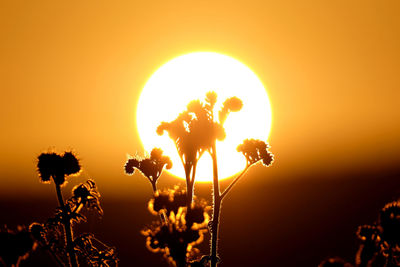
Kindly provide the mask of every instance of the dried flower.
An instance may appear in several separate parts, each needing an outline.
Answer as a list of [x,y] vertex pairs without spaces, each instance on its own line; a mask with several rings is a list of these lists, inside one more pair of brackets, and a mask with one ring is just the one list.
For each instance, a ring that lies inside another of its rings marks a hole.
[[99,202],[100,194],[97,190],[96,184],[93,180],[89,180],[85,182],[87,183],[83,183],[74,187],[72,191],[73,196],[72,196],[70,200],[74,205],[77,209],[79,212],[79,205],[81,205],[90,209],[97,211],[99,215],[103,215],[103,211],[100,205],[100,200]]
[[165,211],[168,216],[168,220],[163,221],[162,223],[156,222],[142,231],[142,234],[146,236],[146,243],[149,250],[153,252],[161,252],[169,261],[177,266],[186,266],[186,259],[190,257],[194,257],[198,251],[193,247],[203,241],[203,236],[207,229],[207,225],[209,221],[209,217],[208,213],[211,208],[207,204],[205,200],[195,200],[188,212],[186,202],[186,191],[176,188],[164,191],[158,191],[149,203],[149,210],[154,214],[158,214]]
[[57,185],[62,185],[65,181],[65,176],[68,175],[75,174],[79,172],[81,168],[78,160],[75,155],[71,152],[66,152],[62,155],[53,152],[51,153],[42,153],[38,158],[37,168],[42,182],[49,182],[51,177]]
[[379,226],[381,230],[381,235],[383,240],[387,242],[393,246],[400,243],[400,201],[395,201],[385,205],[383,209],[381,210],[379,218]]
[[162,172],[163,168],[169,169],[172,168],[172,162],[168,156],[163,155],[163,151],[159,148],[155,148],[150,152],[150,157],[142,159],[138,158],[134,158],[128,159],[125,165],[125,170],[126,174],[130,175],[134,173],[135,168],[139,170],[146,177],[147,177],[152,184],[154,189],[157,181]]
[[258,162],[258,161],[262,161],[262,163],[266,166],[268,166],[272,163],[273,159],[273,154],[268,151],[269,145],[266,143],[260,140],[252,139],[245,139],[242,144],[237,147],[237,152],[242,152],[245,157],[247,161],[247,166],[249,166]]
[[149,202],[149,211],[154,214],[160,214],[163,212],[165,212],[168,218],[172,211],[176,215],[180,207],[185,207],[187,204],[186,191],[181,190],[177,187],[173,188],[175,189],[170,189],[162,191],[159,190],[155,193],[153,198]]
[[219,120],[222,125],[223,125],[227,117],[230,112],[235,112],[240,111],[243,105],[242,101],[238,98],[236,97],[232,97],[230,98],[229,98],[224,101],[222,109],[219,112]]

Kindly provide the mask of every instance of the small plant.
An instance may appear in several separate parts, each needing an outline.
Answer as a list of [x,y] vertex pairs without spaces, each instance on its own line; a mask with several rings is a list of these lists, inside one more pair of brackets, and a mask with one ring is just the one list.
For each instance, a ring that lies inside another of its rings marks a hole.
[[[186,190],[158,191],[156,185],[157,181],[164,167],[170,168],[172,164],[168,158],[162,158],[162,154],[159,149],[154,149],[148,159],[130,158],[125,165],[126,174],[132,174],[134,168],[138,169],[148,178],[152,185],[154,195],[149,204],[149,210],[155,214],[161,214],[160,221],[142,231],[147,238],[147,247],[154,252],[162,252],[173,266],[208,266],[215,267],[220,260],[218,254],[218,235],[221,206],[222,202],[234,186],[249,168],[261,161],[265,166],[269,166],[273,160],[273,155],[268,151],[269,145],[260,140],[247,139],[236,149],[245,156],[247,164],[245,168],[221,194],[218,176],[216,141],[223,141],[226,135],[223,126],[230,112],[238,112],[242,107],[242,101],[236,97],[232,97],[225,100],[218,114],[218,118],[214,114],[214,108],[217,101],[217,94],[213,92],[208,92],[204,103],[198,100],[191,101],[187,106],[186,110],[179,114],[175,120],[170,122],[162,122],[156,130],[160,136],[166,131],[175,144],[184,169],[186,181]],[[204,200],[199,202],[194,194],[194,189],[197,163],[205,152],[210,153],[213,163],[212,167],[213,185],[213,206],[209,208]],[[210,253],[201,257],[195,255],[199,253],[194,249],[194,245],[202,241],[202,236],[208,229],[211,235]],[[208,212],[212,208],[212,219],[209,220]]]
[[21,260],[25,259],[29,254],[35,247],[35,243],[29,231],[23,227],[19,226],[17,231],[13,231],[7,228],[1,229],[0,232],[0,263],[2,263],[6,266],[18,266]]
[[79,260],[85,261],[91,266],[117,266],[118,260],[115,249],[107,246],[98,240],[91,234],[83,234],[77,237],[74,236],[73,225],[82,222],[86,221],[86,217],[81,213],[84,208],[95,211],[99,216],[103,216],[103,211],[100,205],[100,194],[97,190],[96,184],[93,180],[89,180],[85,183],[79,184],[73,188],[71,197],[65,201],[61,189],[65,183],[68,176],[78,174],[81,169],[79,162],[75,155],[71,152],[66,152],[62,154],[52,152],[39,154],[37,166],[39,175],[42,182],[47,183],[54,182],[59,205],[56,209],[54,217],[50,218],[44,223],[32,223],[29,228],[32,235],[39,246],[50,253],[56,262],[61,266],[68,266],[75,267],[79,266]]
[[[354,266],[359,267],[396,267],[400,266],[400,201],[396,201],[386,204],[380,211],[378,219],[373,225],[365,225],[359,226],[356,234],[359,241],[360,245],[355,257]],[[338,262],[342,262],[342,265],[327,265],[329,261],[333,261],[333,259],[329,259],[321,263],[319,267],[338,266],[352,267],[353,265],[339,258],[333,258]]]

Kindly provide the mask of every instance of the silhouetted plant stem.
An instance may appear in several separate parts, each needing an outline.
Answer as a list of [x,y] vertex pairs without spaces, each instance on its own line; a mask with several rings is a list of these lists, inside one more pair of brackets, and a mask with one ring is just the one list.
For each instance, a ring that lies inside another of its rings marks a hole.
[[[64,221],[64,227],[66,238],[66,247],[70,262],[71,267],[78,267],[77,259],[75,254],[73,241],[73,237],[70,218],[65,218]],[[64,212],[66,208],[64,202],[59,183],[55,183],[56,187],[57,195],[60,206]]]
[[185,169],[187,196],[187,209],[189,210],[193,201],[194,189],[194,185],[196,170],[196,162],[192,164],[185,164]]
[[151,181],[153,192],[154,193],[158,192],[157,191],[156,183]]
[[241,177],[245,174],[248,169],[249,169],[250,165],[246,165],[246,168],[235,178],[223,192],[221,195],[221,202],[224,198],[229,192]]
[[[163,223],[167,222],[167,217],[164,211],[161,211],[160,218],[161,223]],[[153,194],[156,194],[157,190],[157,186],[155,181],[154,183],[150,178],[149,180],[152,185]]]
[[61,267],[65,267],[65,265],[64,264],[56,254],[50,247],[46,246],[44,247],[43,247],[45,251],[47,251],[48,254],[56,261],[57,265]]
[[213,164],[213,213],[211,229],[211,267],[216,267],[218,262],[217,252],[218,240],[219,220],[221,204],[222,199],[219,187],[218,171],[215,142],[212,147],[212,153],[211,153]]

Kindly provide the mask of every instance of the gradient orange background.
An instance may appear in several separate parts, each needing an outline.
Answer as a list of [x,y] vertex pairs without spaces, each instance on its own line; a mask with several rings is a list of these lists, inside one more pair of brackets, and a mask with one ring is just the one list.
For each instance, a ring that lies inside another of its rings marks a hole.
[[182,54],[197,51],[214,51],[229,55],[248,65],[260,78],[268,89],[273,111],[273,124],[269,142],[277,157],[276,165],[268,170],[269,179],[298,176],[305,173],[322,171],[335,172],[342,170],[366,168],[384,168],[399,162],[400,148],[400,74],[400,1],[138,1],[74,1],[66,3],[50,1],[2,1],[0,5],[0,50],[1,124],[0,187],[3,195],[22,190],[37,191],[44,187],[37,182],[35,171],[35,156],[51,147],[61,150],[72,148],[77,151],[88,176],[95,178],[105,191],[133,194],[134,189],[147,187],[146,180],[138,181],[122,175],[122,166],[128,153],[143,152],[135,126],[135,110],[140,92],[146,81],[157,68],[167,61]]
[[[269,262],[271,266],[316,266],[319,261],[328,256],[352,256],[355,252],[354,231],[359,224],[373,223],[382,204],[400,196],[400,4],[399,0],[369,1],[310,1],[164,1],[0,1],[0,111],[1,117],[0,190],[1,224],[6,223],[13,227],[49,217],[56,205],[53,186],[40,184],[36,172],[36,156],[52,147],[59,151],[72,148],[78,153],[85,171],[78,177],[71,178],[64,194],[75,184],[88,178],[94,178],[103,197],[105,215],[100,224],[90,218],[89,230],[98,233],[102,240],[118,248],[122,266],[149,266],[149,262],[161,262],[161,258],[147,251],[139,230],[153,218],[146,212],[146,203],[150,197],[151,189],[146,179],[137,174],[131,177],[122,174],[126,155],[144,152],[136,128],[136,107],[141,90],[152,73],[165,62],[177,56],[196,51],[212,51],[232,56],[250,67],[266,85],[272,106],[273,120],[269,143],[277,161],[267,169],[256,166],[240,181],[224,204],[221,229],[221,253],[226,266],[254,262]],[[167,175],[160,178],[160,187],[170,187],[180,181]],[[198,193],[210,197],[209,184],[196,187]]]

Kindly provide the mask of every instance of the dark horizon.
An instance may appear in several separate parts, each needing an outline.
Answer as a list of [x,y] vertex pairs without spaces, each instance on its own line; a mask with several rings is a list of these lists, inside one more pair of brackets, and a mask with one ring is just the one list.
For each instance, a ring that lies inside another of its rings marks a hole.
[[[379,211],[386,203],[400,198],[400,167],[385,171],[383,170],[364,174],[361,170],[359,175],[351,174],[339,177],[312,177],[293,180],[280,180],[266,181],[268,169],[259,174],[253,174],[240,182],[224,203],[220,239],[220,253],[223,258],[222,266],[272,266],[276,267],[295,266],[316,266],[326,257],[339,256],[351,262],[359,246],[355,235],[358,225],[371,224],[377,219]],[[116,198],[111,195],[103,195],[101,199],[104,215],[103,219],[98,219],[94,216],[89,216],[89,222],[79,226],[80,231],[89,231],[116,248],[120,257],[120,266],[168,266],[160,255],[153,254],[144,247],[145,239],[139,231],[152,220],[157,220],[147,210],[147,202],[150,197],[150,189],[148,197]],[[17,225],[43,220],[52,215],[57,203],[52,186],[48,186],[48,194],[27,199],[20,196],[13,198],[0,198],[1,222],[7,224],[10,229],[15,229]],[[21,266],[30,266],[49,261],[38,252],[34,252]],[[208,185],[197,185],[197,193],[202,197],[207,197]],[[199,247],[203,253],[208,251],[208,242],[204,241]],[[252,178],[252,182],[244,181]]]

